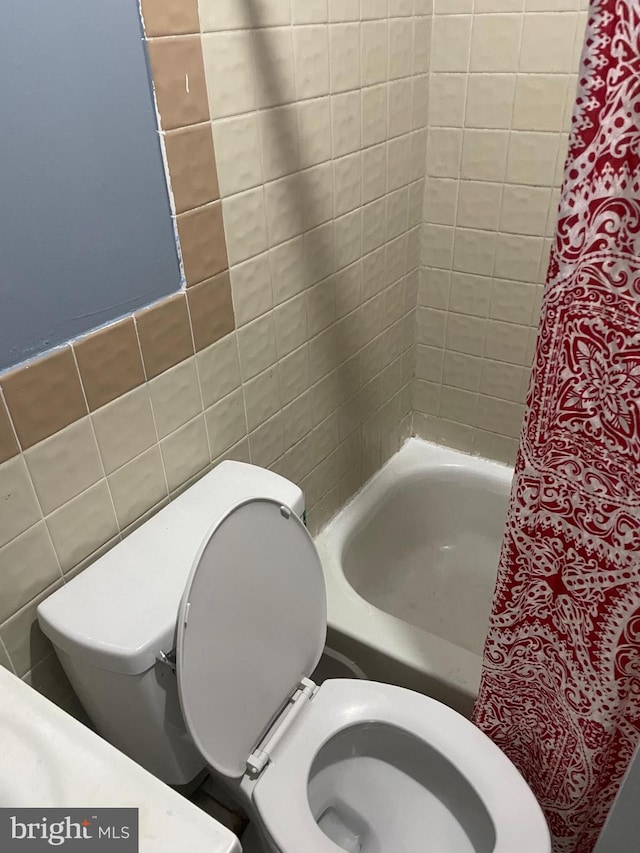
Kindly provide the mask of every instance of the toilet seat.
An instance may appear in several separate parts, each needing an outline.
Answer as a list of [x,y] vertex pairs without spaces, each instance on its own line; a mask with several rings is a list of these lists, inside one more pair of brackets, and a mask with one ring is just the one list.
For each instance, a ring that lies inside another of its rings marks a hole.
[[[308,680],[322,653],[326,631],[326,603],[323,572],[313,540],[299,518],[286,505],[258,496],[238,503],[214,524],[195,561],[179,608],[176,647],[176,673],[181,707],[189,733],[207,763],[229,779],[234,779],[251,800],[266,837],[279,853],[332,853],[381,849],[360,846],[357,828],[352,843],[337,845],[317,824],[309,799],[309,782],[316,758],[328,757],[328,745],[344,731],[354,728],[353,748],[366,724],[384,727],[379,740],[397,738],[382,758],[363,752],[365,760],[373,757],[381,774],[371,798],[363,803],[370,813],[374,799],[388,803],[386,781],[395,770],[397,780],[412,778],[411,803],[430,799],[440,810],[443,826],[452,828],[452,837],[462,837],[462,846],[446,842],[447,851],[481,850],[489,853],[550,853],[550,844],[545,819],[525,781],[499,748],[462,716],[434,700],[402,688],[361,680],[330,680],[318,688]],[[434,772],[409,771],[406,749],[393,749],[403,737],[405,746],[409,739],[454,781],[447,792]],[[475,808],[496,839],[469,848],[458,814]],[[335,770],[338,788],[350,774],[351,792],[363,778],[361,755],[346,755],[347,771]],[[392,829],[394,841],[410,837],[400,824]],[[417,847],[385,842],[384,853],[390,846],[399,853]],[[330,831],[348,833],[351,826],[338,820]],[[363,827],[376,829],[375,813]],[[446,806],[447,800],[461,804],[457,811]],[[414,808],[412,817],[423,813]]]
[[367,723],[383,724],[412,735],[435,749],[448,759],[477,792],[492,820],[495,832],[495,843],[490,849],[492,853],[547,853],[550,849],[549,834],[544,816],[523,778],[497,746],[467,720],[448,707],[423,695],[395,686],[373,682],[344,679],[325,682],[271,754],[271,761],[255,783],[252,794],[255,808],[265,833],[280,852],[301,851],[308,853],[337,853],[344,850],[327,837],[316,822],[308,799],[308,780],[314,761],[328,741],[340,731]]

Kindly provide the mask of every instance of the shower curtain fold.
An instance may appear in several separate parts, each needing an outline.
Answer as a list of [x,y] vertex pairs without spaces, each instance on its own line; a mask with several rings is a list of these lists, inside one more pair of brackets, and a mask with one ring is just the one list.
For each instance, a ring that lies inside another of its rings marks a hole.
[[590,9],[555,238],[553,242],[531,382],[522,432],[474,721],[510,756],[530,784],[545,811],[554,839],[554,853],[590,853],[640,734],[640,0],[593,0]]

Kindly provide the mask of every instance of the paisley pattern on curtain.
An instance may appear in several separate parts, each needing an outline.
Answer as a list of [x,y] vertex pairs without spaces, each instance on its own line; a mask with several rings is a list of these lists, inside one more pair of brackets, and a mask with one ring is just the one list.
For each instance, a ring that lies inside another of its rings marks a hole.
[[506,752],[527,779],[547,816],[557,853],[590,853],[640,734],[640,0],[592,0],[556,233],[549,268],[532,379],[519,450],[474,722]]

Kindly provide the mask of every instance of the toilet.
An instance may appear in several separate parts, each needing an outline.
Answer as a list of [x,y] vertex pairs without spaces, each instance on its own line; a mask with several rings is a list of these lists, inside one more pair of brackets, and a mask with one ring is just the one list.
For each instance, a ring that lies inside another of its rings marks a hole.
[[87,569],[39,605],[38,617],[80,699],[100,734],[171,785],[183,785],[207,768],[228,786],[249,813],[263,849],[272,853],[427,853],[549,853],[551,846],[545,819],[530,789],[505,754],[467,720],[438,701],[399,687],[356,679],[331,679],[318,686],[309,678],[323,653],[327,623],[323,572],[315,546],[303,522],[305,498],[296,486],[276,474],[240,462],[223,462]]

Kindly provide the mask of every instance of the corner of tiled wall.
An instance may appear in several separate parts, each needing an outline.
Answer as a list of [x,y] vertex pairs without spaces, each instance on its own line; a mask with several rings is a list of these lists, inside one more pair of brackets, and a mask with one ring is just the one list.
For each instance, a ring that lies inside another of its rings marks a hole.
[[221,459],[231,457],[270,467],[300,484],[305,491],[311,529],[315,532],[410,433],[426,131],[430,0],[344,0],[254,0],[252,19],[232,0],[168,0],[142,0],[142,11],[185,278],[185,290],[0,377],[0,576],[4,593],[0,611],[0,663],[76,714],[81,712],[47,640],[37,628],[37,603],[84,568]]
[[423,437],[506,462],[514,460],[523,413],[551,240],[554,230],[586,15],[587,0],[435,0],[430,85],[428,148],[418,308],[416,374],[413,397],[414,430]]

